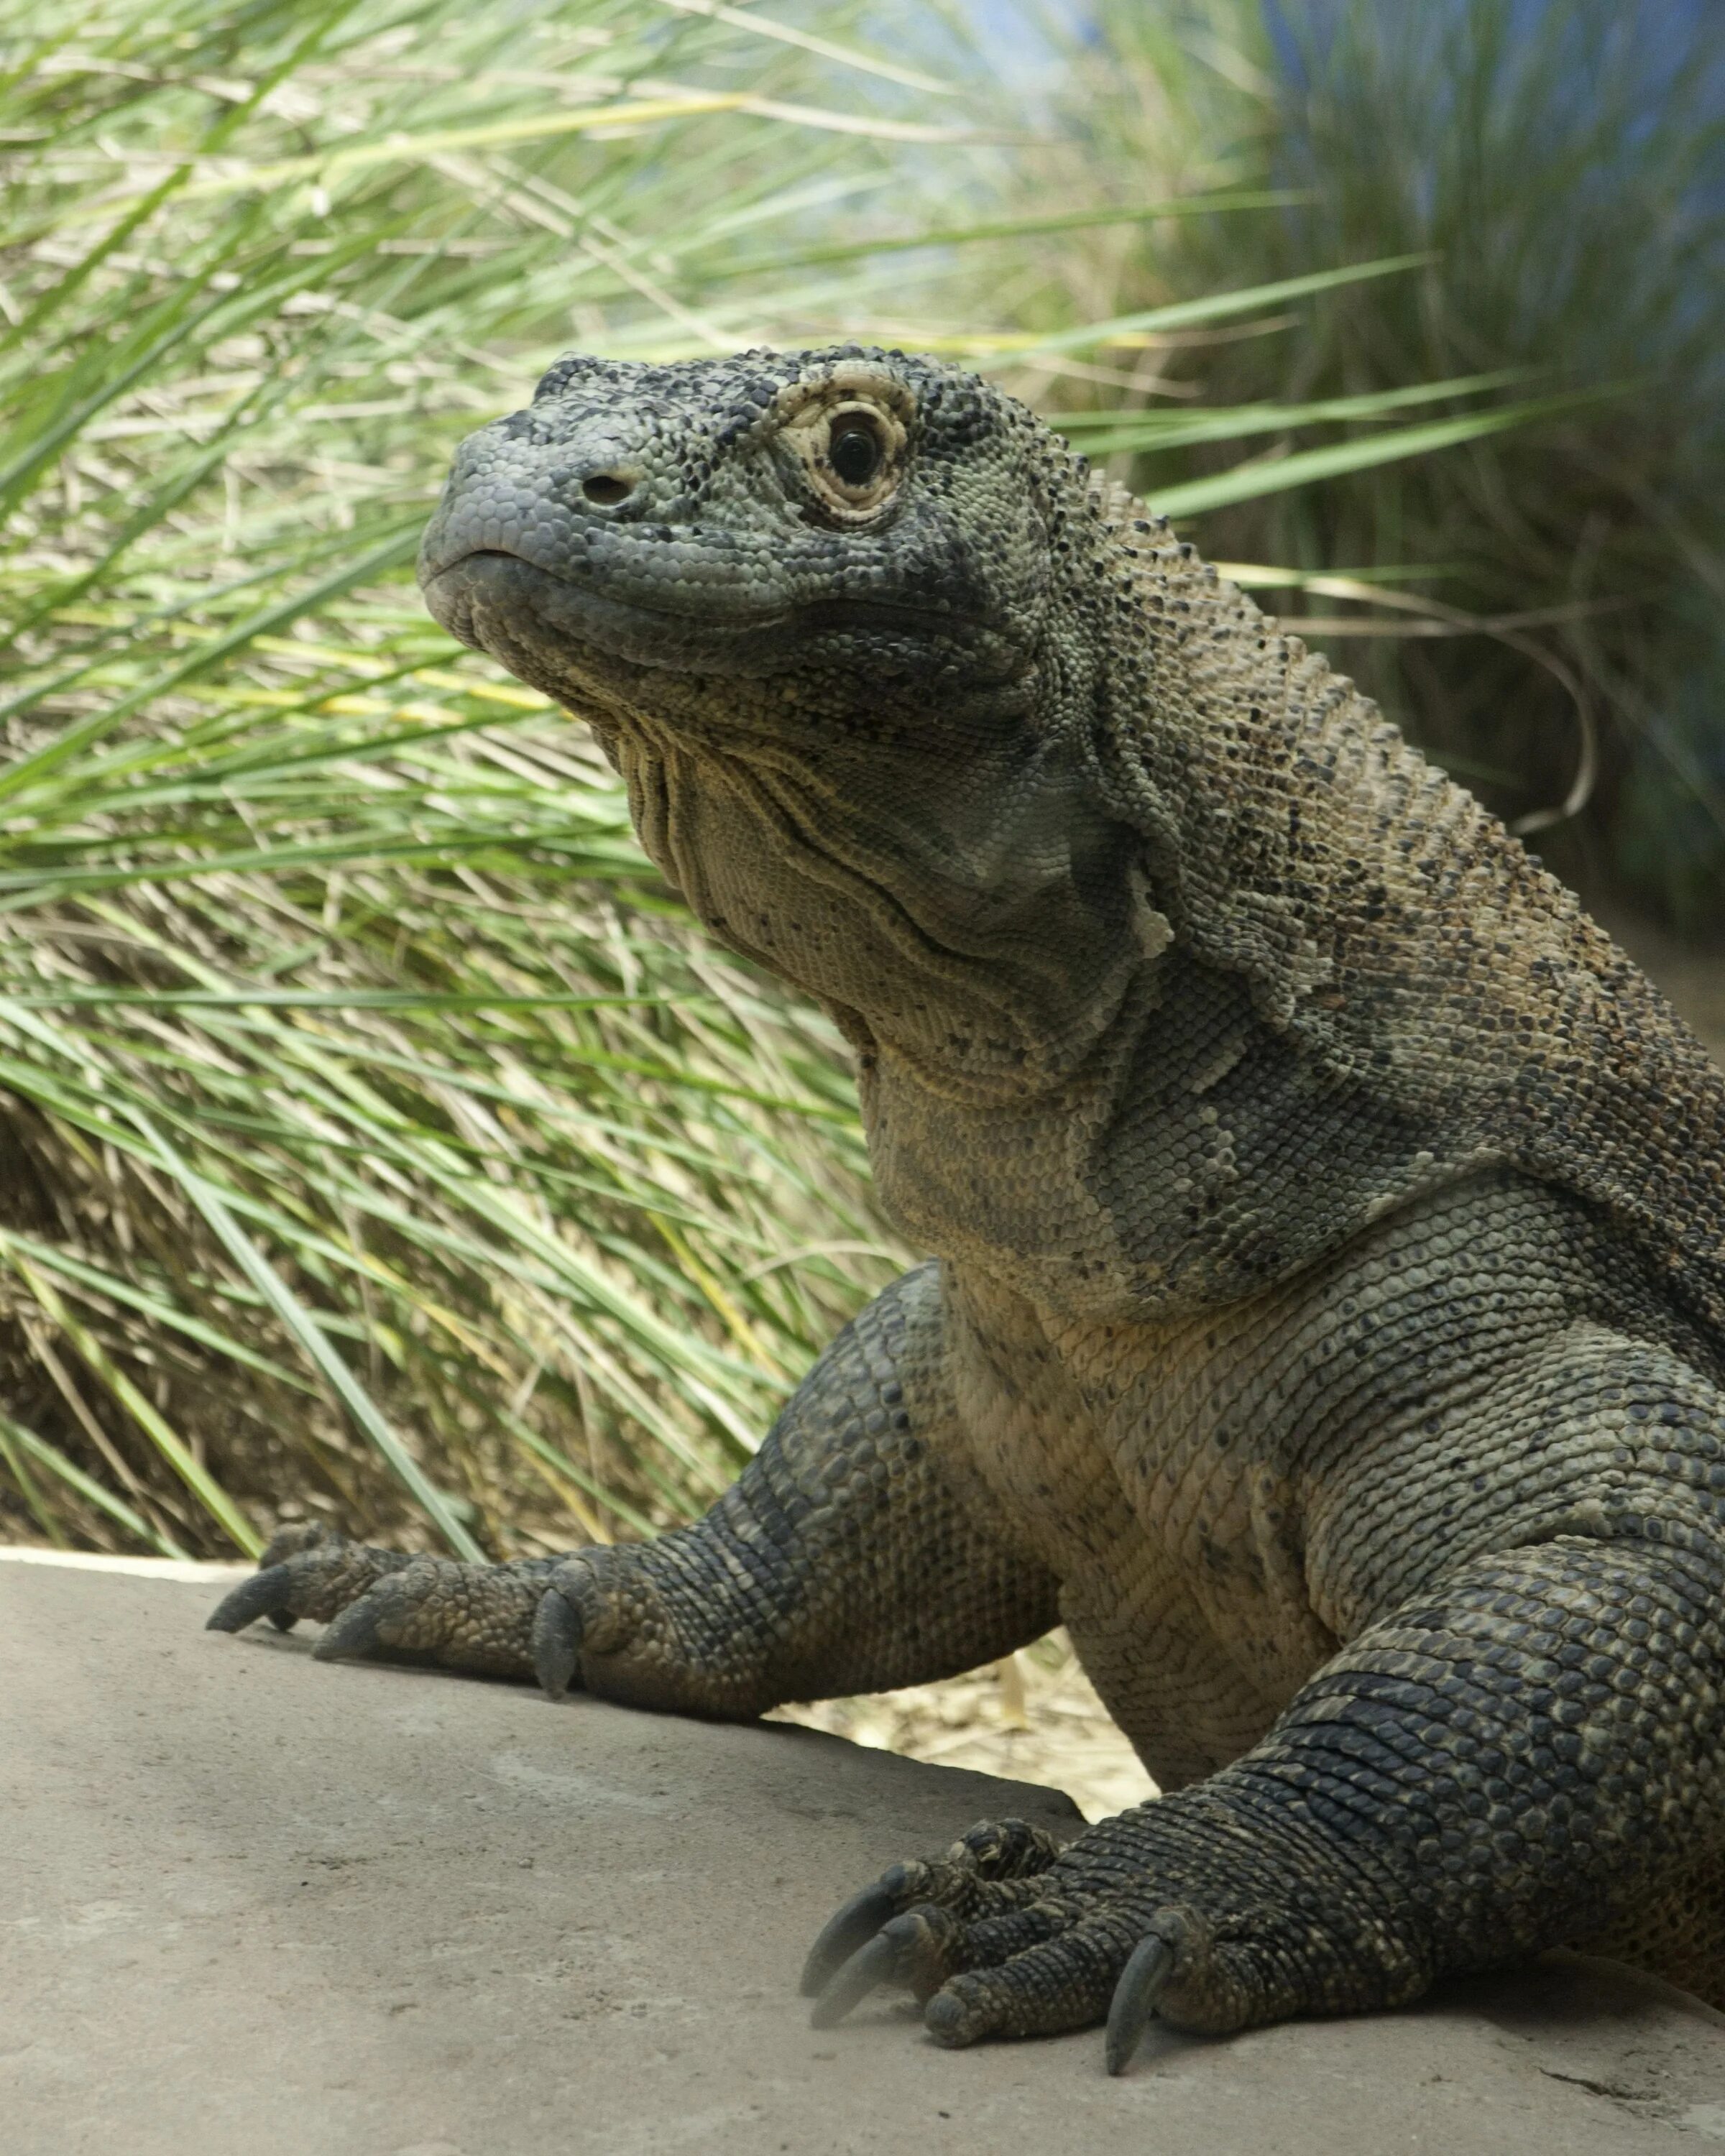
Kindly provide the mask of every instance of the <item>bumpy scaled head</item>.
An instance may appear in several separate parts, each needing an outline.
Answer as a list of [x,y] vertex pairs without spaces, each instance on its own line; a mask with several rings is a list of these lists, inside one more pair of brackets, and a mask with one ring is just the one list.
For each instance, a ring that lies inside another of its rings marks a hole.
[[646,850],[714,933],[825,1001],[871,1067],[876,1047],[952,1093],[975,1099],[1048,1084],[1081,1059],[1120,997],[1131,952],[1130,834],[1094,803],[1088,683],[1109,643],[1096,615],[1121,602],[1101,514],[1081,463],[1025,409],[972,376],[924,358],[850,347],[648,367],[573,358],[552,369],[531,405],[465,444],[420,555],[424,597],[439,622],[591,722],[628,783],[632,816]]
[[641,715],[745,750],[750,735],[863,721],[880,728],[901,705],[919,713],[1021,680],[1037,665],[1060,524],[1084,502],[1083,470],[1024,409],[972,376],[927,359],[849,346],[791,355],[758,350],[726,359],[652,367],[569,358],[551,369],[528,408],[484,429],[464,443],[421,551],[420,577],[429,609],[452,632],[603,726]]

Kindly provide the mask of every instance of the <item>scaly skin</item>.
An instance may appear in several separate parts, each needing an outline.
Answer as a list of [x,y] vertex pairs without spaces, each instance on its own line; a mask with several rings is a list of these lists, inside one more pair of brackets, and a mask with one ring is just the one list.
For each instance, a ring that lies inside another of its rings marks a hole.
[[321,1529],[286,1529],[265,1552],[259,1573],[229,1594],[213,1623],[234,1630],[262,1615],[326,1621],[316,1653],[326,1660],[367,1654],[526,1679],[536,1674],[535,1622],[547,1594],[568,1613],[583,1688],[627,1703],[723,1718],[749,1718],[785,1700],[891,1686],[908,1654],[931,1675],[952,1675],[1038,1637],[1057,1621],[1057,1581],[1019,1542],[960,1460],[936,1266],[906,1274],[860,1313],[823,1354],[742,1476],[701,1522],[647,1545],[620,1545],[486,1568],[355,1546]]
[[645,846],[712,931],[825,1003],[853,1045],[881,1196],[937,1260],[891,1288],[823,1357],[748,1470],[703,1522],[649,1545],[488,1569],[290,1537],[212,1621],[326,1620],[321,1653],[414,1656],[693,1713],[747,1717],[782,1700],[922,1681],[1002,1654],[1060,1618],[1166,1795],[1055,1845],[1015,1822],[978,1828],[942,1858],[896,1867],[827,1926],[807,1974],[829,2022],[884,1980],[910,1983],[944,2043],[1109,2022],[1107,2061],[1118,2071],[1151,2011],[1194,2030],[1408,2001],[1439,1975],[1575,1941],[1619,1952],[1725,2003],[1725,1084],[1654,993],[1524,850],[1357,696],[1004,398],[937,363],[849,349],[652,368],[564,362],[531,408],[467,443],[422,551],[422,583],[437,618],[590,721],[623,773]]

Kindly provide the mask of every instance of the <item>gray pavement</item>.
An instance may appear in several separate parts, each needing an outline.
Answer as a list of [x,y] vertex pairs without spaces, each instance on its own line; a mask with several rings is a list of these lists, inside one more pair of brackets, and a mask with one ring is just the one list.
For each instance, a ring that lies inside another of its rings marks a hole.
[[1608,1965],[1568,1959],[1458,1988],[1415,2012],[1201,2042],[1154,2030],[1129,2077],[1103,2076],[1098,2035],[944,2054],[891,2004],[817,2036],[792,1989],[802,1950],[834,1902],[894,1856],[939,1845],[977,1815],[1012,1810],[1058,1825],[1076,1816],[1055,1794],[865,1751],[800,1729],[706,1726],[427,1673],[313,1665],[300,1636],[203,1635],[208,1582],[0,1563],[0,2150],[8,2156],[647,2156],[967,2151],[967,2156],[1383,2156],[1401,2151],[1457,2156],[1676,2156],[1725,2141],[1725,2017]]

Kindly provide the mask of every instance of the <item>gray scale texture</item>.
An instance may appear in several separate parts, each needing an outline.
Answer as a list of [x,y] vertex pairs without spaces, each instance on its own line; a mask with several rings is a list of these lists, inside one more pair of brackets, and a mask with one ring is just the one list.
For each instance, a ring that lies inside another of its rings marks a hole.
[[1725,1081],[1649,984],[1515,839],[1168,531],[992,387],[934,362],[847,347],[655,368],[565,361],[521,412],[466,443],[422,550],[422,585],[439,620],[589,721],[624,775],[645,847],[714,933],[822,1001],[853,1046],[880,1194],[931,1260],[891,1287],[824,1355],[747,1471],[703,1522],[650,1544],[480,1570],[290,1534],[218,1621],[331,1620],[320,1652],[415,1656],[700,1716],[746,1718],[786,1699],[916,1683],[976,1665],[1065,1621],[1098,1688],[1167,1794],[1058,1845],[984,1826],[942,1858],[896,1866],[822,1936],[809,1976],[831,2020],[880,1982],[908,1985],[943,2044],[1111,2023],[1110,2065],[1123,2063],[1147,2014],[1199,2032],[1411,2002],[1440,1977],[1586,1942],[1725,2002]]

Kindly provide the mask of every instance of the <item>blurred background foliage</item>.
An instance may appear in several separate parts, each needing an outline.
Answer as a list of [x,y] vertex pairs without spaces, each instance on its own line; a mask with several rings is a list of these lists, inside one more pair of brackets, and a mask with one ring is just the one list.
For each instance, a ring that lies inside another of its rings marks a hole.
[[[1090,236],[1061,256],[1066,305],[1110,313],[1367,259],[1424,254],[1407,275],[1347,286],[1280,323],[1167,362],[1168,390],[1225,405],[1351,399],[1461,377],[1499,377],[1571,404],[1543,424],[1479,434],[1464,448],[1219,506],[1201,526],[1205,551],[1324,579],[1277,602],[1406,728],[1592,895],[1636,903],[1686,934],[1725,933],[1725,11],[1693,0],[1434,0],[1414,8],[1364,0],[1242,0],[1194,8],[1101,0],[1047,33],[1060,51],[1052,184],[1112,186],[1160,157],[1172,177],[1291,191],[1276,214]],[[1153,492],[1230,458],[1209,444],[1158,448],[1152,393],[1138,439],[1112,420],[1117,398],[1097,387],[1122,476]],[[1297,462],[1299,442],[1284,429],[1260,453]],[[1350,580],[1395,591],[1371,603],[1343,588]]]
[[1666,7],[1655,40],[1634,6],[1096,0],[1081,11],[674,0],[13,0],[0,32],[0,1533],[95,1547],[231,1553],[299,1510],[475,1555],[643,1532],[700,1510],[737,1468],[819,1343],[906,1259],[872,1207],[848,1075],[825,1020],[701,940],[634,848],[617,786],[579,727],[438,632],[416,604],[410,557],[455,440],[518,403],[561,350],[660,357],[850,337],[938,350],[994,373],[1191,529],[1578,879],[1700,932],[1725,912],[1720,669],[1720,23]]

